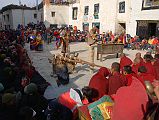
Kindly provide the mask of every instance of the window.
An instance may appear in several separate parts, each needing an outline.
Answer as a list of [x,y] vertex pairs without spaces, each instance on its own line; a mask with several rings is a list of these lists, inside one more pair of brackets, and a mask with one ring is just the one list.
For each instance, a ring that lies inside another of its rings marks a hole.
[[84,15],[88,15],[89,10],[89,6],[85,6],[84,11]]
[[9,22],[9,14],[7,14],[7,19]]
[[124,2],[120,2],[119,5],[119,13],[125,13],[125,0]]
[[98,12],[99,14],[99,4],[95,4],[94,7],[94,19],[99,19]]
[[5,22],[5,15],[3,15],[3,18]]
[[34,14],[34,19],[37,19],[37,14]]
[[72,10],[73,14],[72,12],[72,18],[73,20],[77,20],[78,8],[77,7],[73,7],[73,12]]
[[55,17],[55,12],[51,12],[51,16],[54,17]]
[[143,0],[142,9],[143,10],[148,10],[155,9],[159,9],[159,0]]
[[94,14],[98,14],[99,12],[99,4],[95,4],[94,7]]

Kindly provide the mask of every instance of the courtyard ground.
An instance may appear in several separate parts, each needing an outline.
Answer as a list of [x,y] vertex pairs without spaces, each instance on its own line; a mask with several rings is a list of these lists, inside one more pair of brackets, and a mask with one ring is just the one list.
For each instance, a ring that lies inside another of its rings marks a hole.
[[[44,47],[44,51],[30,51],[29,46],[29,44],[26,44],[25,48],[26,48],[31,59],[36,69],[51,85],[46,90],[44,96],[49,99],[56,98],[62,93],[69,90],[71,88],[81,88],[88,85],[89,81],[99,68],[96,67],[94,73],[91,73],[89,70],[89,66],[87,65],[76,64],[78,65],[76,67],[77,73],[71,74],[70,77],[70,83],[67,85],[58,87],[55,80],[57,79],[53,77],[51,77],[52,67],[52,65],[48,62],[48,58],[52,58],[52,54],[57,54],[61,52],[61,49],[57,50],[55,48],[55,43],[51,43],[50,45],[45,44]],[[71,43],[70,46],[70,51],[73,52],[78,52],[79,54],[79,58],[85,60],[85,61],[89,61],[89,49],[87,43],[83,42],[79,43]],[[120,59],[115,57],[115,55],[104,55],[104,60],[105,61],[101,62],[98,60],[96,60],[96,48],[95,50],[95,57],[94,59],[96,64],[110,68],[111,64],[114,62],[119,62]],[[141,52],[142,53],[142,57],[146,52],[144,51],[134,50],[130,50],[124,49],[124,53],[130,58],[133,60],[137,52]]]

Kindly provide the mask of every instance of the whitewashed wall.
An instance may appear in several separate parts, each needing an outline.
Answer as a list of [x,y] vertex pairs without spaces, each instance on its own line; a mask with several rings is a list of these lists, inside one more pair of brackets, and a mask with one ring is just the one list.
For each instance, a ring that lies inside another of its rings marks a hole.
[[[60,24],[58,25],[65,24],[69,24],[69,6],[63,5],[44,5],[44,20],[46,27],[49,27],[51,23],[52,24]],[[52,17],[51,12],[55,12],[55,17]]]
[[130,25],[128,26],[132,29],[129,29],[129,33],[133,36],[136,35],[136,30],[137,24],[136,20],[159,20],[159,9],[149,10],[141,10],[142,6],[142,0],[136,0],[135,2],[132,0],[131,0],[132,12],[130,20]]

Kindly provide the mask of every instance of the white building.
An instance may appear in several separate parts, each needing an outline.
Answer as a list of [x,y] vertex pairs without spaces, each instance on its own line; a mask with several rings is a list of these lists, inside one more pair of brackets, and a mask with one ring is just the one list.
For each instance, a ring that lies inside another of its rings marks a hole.
[[111,30],[112,32],[116,33],[120,33],[124,31],[132,36],[135,36],[136,34],[140,36],[145,36],[145,37],[154,35],[157,36],[159,35],[159,0],[70,0],[68,1],[75,4],[60,4],[55,2],[55,0],[44,0],[44,20],[48,28],[50,24],[55,25],[61,25],[65,24],[70,25],[77,26],[78,29],[83,30],[85,29],[90,30],[94,25],[98,27],[100,30],[100,32],[106,32]]
[[38,15],[35,7],[33,8],[28,7],[24,5],[24,6],[13,5],[9,5],[4,7],[3,7],[1,11],[2,21],[2,28],[5,29],[16,29],[19,23],[20,24],[25,25],[25,27],[28,23],[32,22],[36,23],[38,23],[36,22],[40,20],[39,13]]

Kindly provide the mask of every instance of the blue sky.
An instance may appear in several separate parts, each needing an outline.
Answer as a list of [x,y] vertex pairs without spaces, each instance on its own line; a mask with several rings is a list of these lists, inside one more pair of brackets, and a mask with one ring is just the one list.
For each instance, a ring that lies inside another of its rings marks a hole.
[[[0,9],[5,6],[9,4],[19,4],[19,0],[0,0]],[[28,6],[35,6],[36,4],[36,0],[20,0],[22,4],[26,4]],[[38,0],[38,4],[39,3],[43,0]]]

